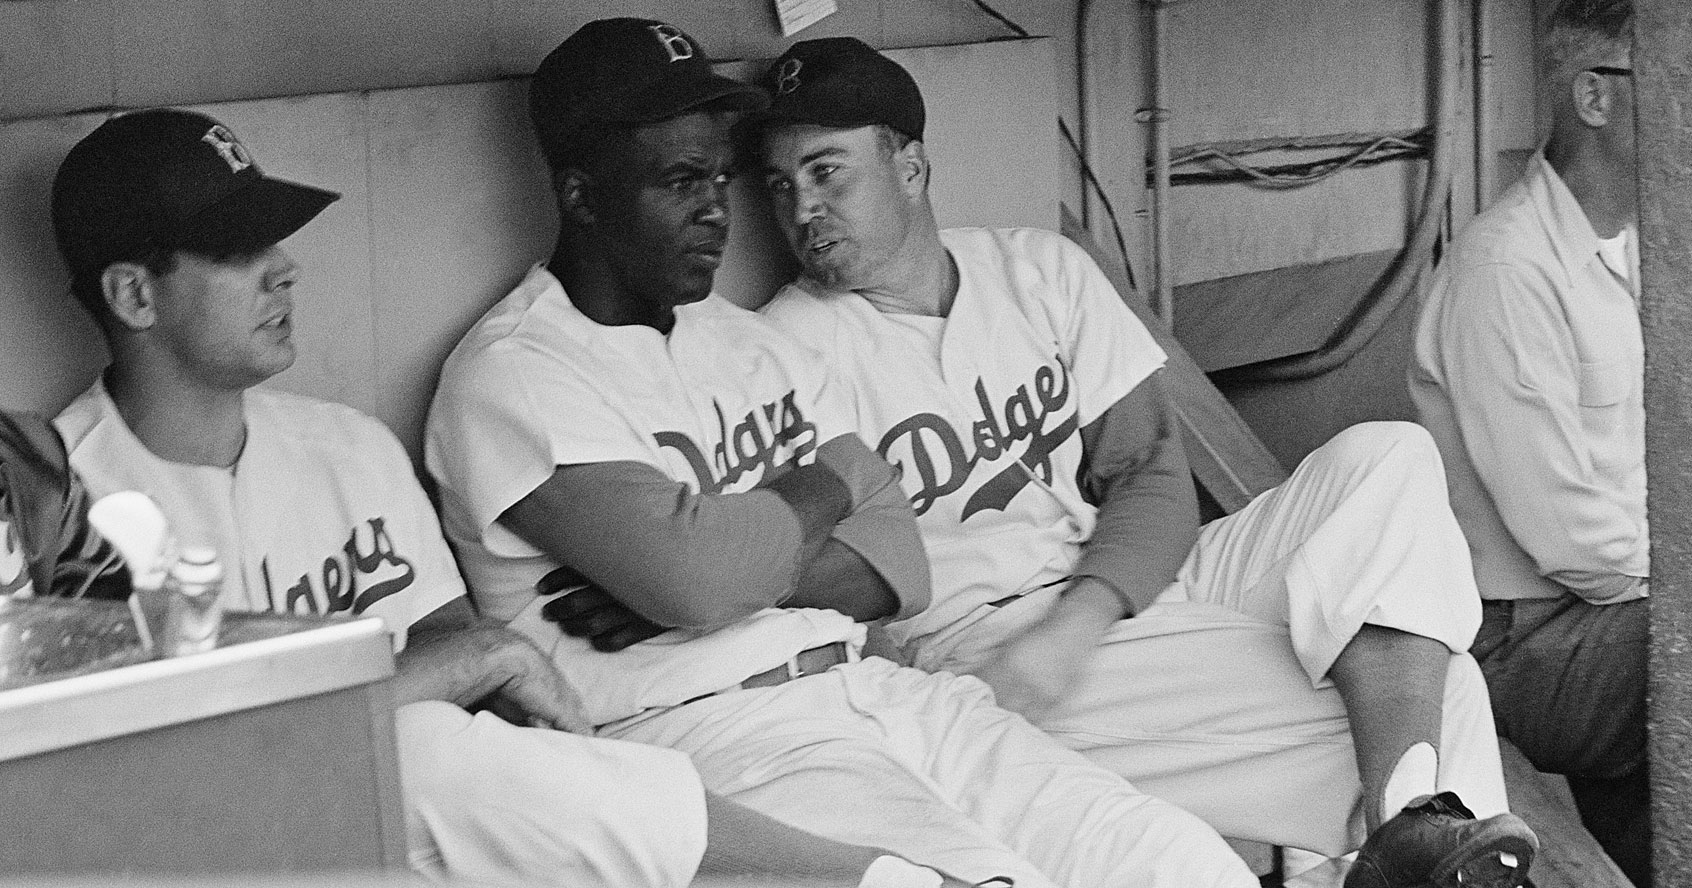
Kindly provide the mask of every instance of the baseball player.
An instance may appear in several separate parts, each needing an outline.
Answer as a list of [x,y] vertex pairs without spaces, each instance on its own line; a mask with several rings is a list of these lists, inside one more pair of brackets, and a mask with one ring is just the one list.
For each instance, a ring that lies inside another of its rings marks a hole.
[[344,406],[253,387],[292,364],[293,287],[300,269],[277,244],[337,198],[333,193],[264,176],[247,148],[223,125],[200,114],[162,108],[113,117],[71,150],[54,180],[53,215],[59,245],[72,274],[72,290],[98,321],[113,354],[107,372],[57,418],[73,463],[96,495],[133,488],[158,500],[180,541],[212,543],[225,561],[222,604],[233,609],[381,615],[397,637],[396,730],[411,863],[424,872],[490,883],[682,887],[699,871],[846,878],[844,883],[896,888],[901,861],[874,862],[883,852],[820,840],[705,792],[686,757],[668,750],[565,733],[587,729],[579,701],[539,650],[512,630],[471,618],[460,576],[403,449],[381,423]]
[[[586,24],[544,59],[531,82],[530,114],[551,172],[561,223],[555,251],[477,322],[448,358],[428,420],[425,461],[441,485],[445,524],[483,609],[542,642],[577,687],[600,734],[687,751],[708,787],[795,826],[841,841],[880,846],[975,884],[1005,875],[1018,886],[1255,886],[1243,864],[1201,820],[1147,796],[991,703],[989,689],[974,679],[925,673],[857,653],[865,634],[857,620],[916,614],[928,600],[928,569],[908,506],[888,467],[852,433],[818,362],[761,319],[710,292],[728,231],[727,184],[733,169],[729,129],[737,114],[763,104],[759,91],[714,75],[702,46],[662,21],[622,18]],[[671,630],[611,654],[558,631],[535,582],[566,567],[594,588],[565,594],[607,597]]]
[[775,100],[760,124],[764,182],[803,274],[767,307],[766,315],[836,368],[856,407],[856,429],[899,469],[934,565],[934,606],[888,627],[893,638],[921,668],[977,674],[996,690],[999,701],[1153,793],[1198,813],[1225,833],[1339,855],[1358,846],[1348,820],[1359,807],[1369,835],[1347,885],[1520,885],[1538,840],[1507,808],[1486,691],[1467,649],[1480,615],[1465,546],[1447,505],[1437,454],[1423,431],[1409,424],[1371,424],[1348,431],[1311,456],[1283,486],[1202,531],[1174,420],[1157,378],[1165,356],[1085,254],[1061,237],[1035,230],[937,229],[928,199],[922,96],[903,68],[851,37],[799,42],[771,66],[765,81]]
[[70,473],[59,437],[46,422],[34,416],[0,411],[0,597],[29,597],[37,594],[122,600],[130,593],[128,575],[112,548],[87,524],[88,496],[79,479]]

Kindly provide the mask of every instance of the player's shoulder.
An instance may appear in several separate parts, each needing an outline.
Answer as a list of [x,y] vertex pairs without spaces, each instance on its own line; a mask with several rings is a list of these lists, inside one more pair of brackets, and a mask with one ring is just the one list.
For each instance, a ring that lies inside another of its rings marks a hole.
[[980,254],[997,258],[1036,260],[1081,254],[1079,246],[1062,234],[1044,229],[1029,227],[988,228],[984,227],[945,228],[941,232],[942,241],[952,253]]
[[531,267],[515,287],[486,310],[471,326],[448,356],[447,364],[450,370],[468,364],[472,365],[489,354],[498,352],[502,346],[524,337],[546,335],[535,327],[546,325],[568,328],[567,320],[573,312],[560,283],[544,266],[538,264]]
[[68,452],[75,455],[83,446],[84,442],[103,428],[110,428],[113,424],[128,429],[100,378],[96,378],[92,384],[75,398],[54,417],[52,423]]
[[759,356],[771,356],[785,363],[809,364],[818,360],[817,343],[806,337],[792,335],[793,331],[766,310],[770,308],[768,304],[759,310],[746,309],[714,293],[708,299],[678,309],[678,331],[687,323],[691,335],[705,337],[719,350],[726,349],[755,360]]
[[819,292],[795,282],[784,287],[760,310],[760,314],[787,336],[828,358],[836,352],[843,337],[865,336],[876,312],[863,298],[853,293]]
[[568,364],[572,355],[587,355],[593,350],[581,342],[590,335],[582,316],[569,301],[560,283],[543,265],[534,265],[508,294],[487,309],[458,341],[443,363],[435,396],[435,401],[496,396],[510,387],[513,374],[520,374],[535,361]]
[[245,392],[245,409],[248,422],[297,448],[318,452],[335,461],[346,460],[359,453],[378,453],[386,457],[404,450],[394,433],[381,421],[350,405],[305,395],[258,386]]
[[783,286],[770,301],[759,309],[759,314],[777,327],[790,330],[801,330],[818,323],[833,325],[837,308],[836,299],[812,291],[796,282]]

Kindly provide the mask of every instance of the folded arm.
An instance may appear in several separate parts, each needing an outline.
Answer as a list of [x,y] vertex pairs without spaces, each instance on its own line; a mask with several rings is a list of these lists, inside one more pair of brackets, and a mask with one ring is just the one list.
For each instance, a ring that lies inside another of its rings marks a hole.
[[[829,607],[863,620],[894,613],[903,598],[927,599],[926,561],[919,572],[905,567],[909,551],[920,551],[914,524],[902,502],[890,468],[854,436],[840,436],[820,446],[815,463],[786,470],[752,491],[728,494],[695,493],[653,467],[632,461],[559,467],[547,481],[500,516],[506,526],[571,569],[593,587],[656,627],[709,627],[726,624],[773,605]],[[882,539],[903,539],[903,549]],[[600,624],[617,622],[601,615]]]

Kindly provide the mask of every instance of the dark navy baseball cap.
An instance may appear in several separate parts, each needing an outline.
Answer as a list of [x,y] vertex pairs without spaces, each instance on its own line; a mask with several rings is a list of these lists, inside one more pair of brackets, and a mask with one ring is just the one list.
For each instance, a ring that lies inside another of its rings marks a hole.
[[705,48],[679,28],[656,20],[636,18],[611,18],[593,21],[581,27],[546,56],[537,69],[530,84],[529,112],[543,150],[570,144],[583,129],[608,124],[634,125],[664,121],[709,104],[736,111],[760,111],[767,103],[767,96],[758,88],[716,74]]
[[248,150],[225,126],[207,115],[163,107],[111,117],[72,148],[58,168],[52,187],[52,216],[58,247],[72,272],[99,271],[112,262],[136,258],[157,250],[182,250],[217,256],[256,252],[286,239],[339,197],[337,193],[264,175]]
[[838,128],[852,128],[877,124],[886,125],[912,139],[922,141],[925,127],[925,106],[919,88],[907,70],[855,37],[831,37],[798,42],[772,64],[760,82],[772,95],[771,105],[759,119],[764,123],[805,123]]

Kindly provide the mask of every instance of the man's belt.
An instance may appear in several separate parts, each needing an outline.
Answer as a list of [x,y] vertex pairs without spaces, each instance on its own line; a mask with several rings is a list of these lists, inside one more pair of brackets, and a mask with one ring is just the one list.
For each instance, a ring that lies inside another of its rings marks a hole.
[[802,651],[782,665],[751,676],[740,683],[739,688],[748,689],[776,686],[800,677],[823,673],[834,666],[857,660],[855,650],[843,640]]
[[823,673],[836,665],[857,661],[859,657],[857,651],[845,642],[841,641],[803,650],[783,664],[751,676],[735,686],[699,695],[684,701],[680,705],[684,705],[734,691],[776,686],[801,677]]

